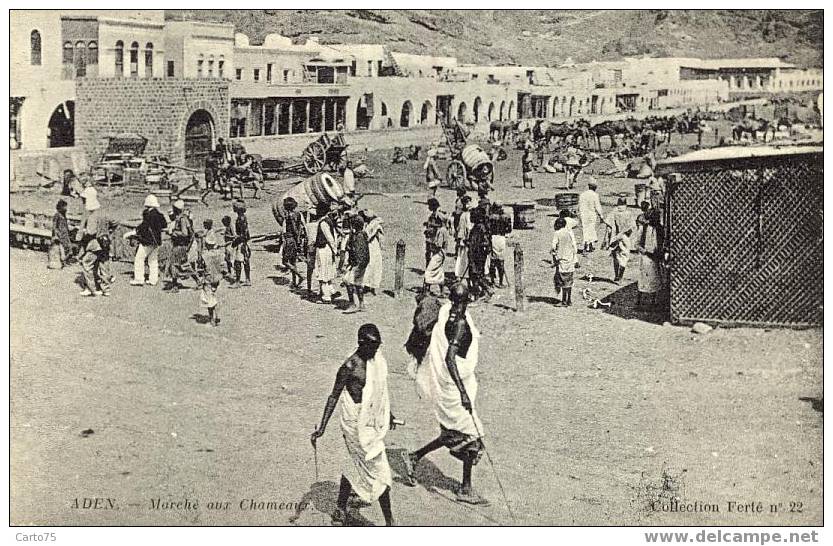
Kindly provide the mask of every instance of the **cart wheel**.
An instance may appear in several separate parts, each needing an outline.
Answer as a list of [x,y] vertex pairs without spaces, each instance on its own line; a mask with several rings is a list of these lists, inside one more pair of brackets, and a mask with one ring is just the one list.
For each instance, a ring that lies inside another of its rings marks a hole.
[[326,151],[321,143],[317,141],[315,141],[305,148],[303,155],[303,163],[305,168],[309,174],[316,174],[322,170],[326,162]]
[[454,189],[462,188],[465,186],[466,178],[466,170],[464,164],[457,160],[452,160],[447,168],[446,177],[446,181],[449,188]]
[[343,150],[337,158],[333,162],[333,167],[337,172],[341,172],[345,167],[346,169],[348,159],[346,150]]

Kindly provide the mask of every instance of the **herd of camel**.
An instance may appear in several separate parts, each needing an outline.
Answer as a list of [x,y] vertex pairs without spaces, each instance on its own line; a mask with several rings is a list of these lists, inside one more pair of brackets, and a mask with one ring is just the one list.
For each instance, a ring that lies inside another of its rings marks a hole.
[[[587,150],[594,144],[597,150],[602,151],[602,138],[607,137],[611,140],[609,147],[614,146],[615,137],[651,138],[655,135],[662,135],[669,143],[674,132],[680,135],[702,133],[707,126],[707,121],[714,121],[723,117],[725,113],[698,112],[690,115],[686,114],[671,116],[653,116],[642,119],[607,120],[593,125],[587,120],[582,118],[560,123],[544,120],[527,119],[492,121],[489,127],[490,138],[494,141],[516,140],[527,136],[535,143],[551,149],[563,143],[580,144]],[[773,140],[778,129],[792,127],[792,122],[787,116],[771,121],[763,118],[747,117],[733,125],[732,138],[739,142],[745,135],[756,142],[760,136],[765,143],[771,130]]]

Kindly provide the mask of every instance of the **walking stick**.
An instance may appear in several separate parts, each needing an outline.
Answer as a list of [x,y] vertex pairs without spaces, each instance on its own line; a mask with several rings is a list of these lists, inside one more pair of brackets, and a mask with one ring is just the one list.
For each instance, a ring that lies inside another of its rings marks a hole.
[[484,442],[482,441],[483,435],[478,426],[477,422],[473,417],[473,408],[470,414],[472,420],[479,437],[481,438],[481,444],[494,475],[504,501],[507,507],[510,517],[512,520],[513,524],[517,525],[517,521],[512,511],[511,507],[493,461]]
[[[313,447],[314,455],[315,479],[315,484],[320,483],[319,472],[319,466],[317,450],[317,442],[311,442]],[[321,511],[322,522],[322,526],[327,524],[326,519],[326,515]],[[317,425],[314,429],[317,430]]]

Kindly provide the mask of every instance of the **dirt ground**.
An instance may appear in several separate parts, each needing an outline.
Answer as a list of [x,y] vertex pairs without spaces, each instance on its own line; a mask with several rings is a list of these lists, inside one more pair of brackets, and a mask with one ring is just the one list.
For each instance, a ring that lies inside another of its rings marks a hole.
[[[427,215],[421,161],[388,167],[381,152],[370,157],[378,181],[414,190],[366,195],[360,203],[375,210],[385,223],[385,269],[382,294],[370,298],[367,312],[349,316],[332,307],[317,305],[288,290],[288,275],[274,267],[278,257],[265,245],[254,245],[252,288],[220,289],[222,323],[217,329],[206,325],[196,290],[170,294],[157,288],[128,286],[131,264],[116,264],[117,283],[110,298],[78,297],[78,267],[47,271],[45,254],[16,249],[11,250],[11,519],[14,525],[323,525],[334,508],[344,449],[336,417],[319,443],[317,468],[309,441],[340,363],[354,348],[357,327],[374,321],[382,331],[394,413],[408,423],[386,437],[394,477],[392,503],[398,525],[492,525],[512,523],[494,474],[501,480],[518,525],[822,525],[822,330],[717,329],[703,336],[667,323],[665,315],[634,311],[636,269],[631,264],[622,286],[613,286],[610,258],[598,250],[578,272],[592,274],[595,281],[577,280],[572,308],[554,307],[549,255],[554,193],[565,185],[562,175],[536,174],[534,191],[520,189],[520,154],[514,150],[497,168],[495,199],[503,203],[537,200],[536,229],[515,232],[511,238],[525,249],[526,312],[515,312],[512,289],[500,289],[490,303],[470,308],[483,335],[477,400],[494,469],[485,458],[474,470],[475,487],[492,502],[487,508],[463,506],[452,501],[461,476],[460,463],[441,450],[430,455],[419,465],[416,489],[402,484],[402,453],[432,439],[438,431],[433,416],[405,372],[407,358],[404,350],[422,270],[422,223]],[[267,199],[250,202],[249,218],[253,234],[275,230],[268,204],[289,186],[286,180],[270,183]],[[623,192],[633,201],[633,180],[598,176],[603,206],[608,210]],[[394,243],[403,238],[407,246],[404,296],[392,297]],[[142,195],[114,195],[105,190],[102,199],[122,217],[138,216]],[[51,210],[56,194],[12,195],[12,207]],[[194,205],[196,220],[232,213],[228,203],[214,199],[209,207]],[[589,309],[579,294],[585,288],[614,302],[609,310]],[[376,506],[352,508],[360,523],[380,525],[384,521]],[[154,509],[153,500],[197,503],[197,508]],[[250,500],[288,504],[271,509],[246,509]],[[99,504],[110,509],[83,509],[85,498],[114,499]],[[445,210],[453,208],[453,192],[443,189],[439,196]],[[760,501],[762,512],[736,509]],[[358,182],[358,191],[372,191],[374,182]]]

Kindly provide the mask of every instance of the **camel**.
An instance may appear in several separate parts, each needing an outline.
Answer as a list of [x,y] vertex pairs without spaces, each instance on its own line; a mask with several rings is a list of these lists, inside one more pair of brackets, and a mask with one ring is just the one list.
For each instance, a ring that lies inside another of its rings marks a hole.
[[741,141],[745,134],[749,134],[753,141],[757,141],[759,132],[763,135],[763,141],[766,142],[766,136],[770,128],[770,122],[762,118],[755,119],[751,118],[746,118],[734,126],[732,133],[733,139],[737,141]]

